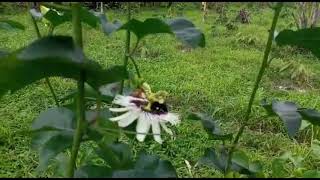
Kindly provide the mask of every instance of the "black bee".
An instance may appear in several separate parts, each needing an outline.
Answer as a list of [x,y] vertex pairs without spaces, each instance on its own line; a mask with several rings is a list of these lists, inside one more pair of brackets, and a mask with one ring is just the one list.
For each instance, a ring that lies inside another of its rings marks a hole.
[[158,102],[153,102],[151,105],[151,112],[157,114],[163,114],[168,112],[168,108],[167,108],[166,104],[161,104]]

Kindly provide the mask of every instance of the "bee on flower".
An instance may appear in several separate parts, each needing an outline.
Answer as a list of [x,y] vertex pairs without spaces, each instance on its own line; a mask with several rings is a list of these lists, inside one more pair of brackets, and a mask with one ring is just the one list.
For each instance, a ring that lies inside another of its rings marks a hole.
[[136,132],[137,132],[136,137],[140,142],[144,141],[151,127],[154,140],[161,144],[162,143],[161,134],[161,128],[169,134],[173,135],[172,131],[168,128],[166,124],[169,123],[172,125],[177,125],[180,121],[178,114],[169,112],[166,103],[166,98],[168,93],[164,91],[159,91],[152,94],[150,86],[146,83],[142,83],[142,86],[136,90],[128,96],[116,95],[113,101],[113,104],[123,106],[118,108],[110,108],[110,112],[117,112],[124,113],[119,116],[110,118],[111,121],[116,121],[120,127],[126,127],[133,123],[137,119]]

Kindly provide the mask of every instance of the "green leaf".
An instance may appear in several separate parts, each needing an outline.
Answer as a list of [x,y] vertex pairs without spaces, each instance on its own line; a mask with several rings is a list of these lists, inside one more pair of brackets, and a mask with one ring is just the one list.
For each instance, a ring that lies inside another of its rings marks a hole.
[[6,30],[14,30],[18,29],[21,30],[25,30],[24,24],[23,26],[21,23],[14,21],[10,20],[0,19],[0,31],[1,29]]
[[54,176],[57,177],[66,177],[67,175],[66,176],[67,171],[68,163],[65,162],[69,162],[70,157],[65,154],[66,153],[61,153],[57,155],[55,159],[55,163],[56,167],[54,172]]
[[272,109],[280,118],[283,121],[286,128],[290,137],[292,137],[298,132],[301,125],[301,121],[302,119],[301,115],[297,112],[298,108],[298,107],[295,103],[286,101],[284,102],[277,101],[273,101],[272,104]]
[[313,140],[313,141],[311,146],[312,152],[315,156],[319,158],[320,156],[320,141],[318,140]]
[[309,170],[305,172],[304,171],[303,178],[320,178],[320,171],[316,170]]
[[121,26],[118,30],[128,30],[132,32],[137,36],[138,40],[139,40],[148,35],[153,34],[162,33],[173,34],[183,43],[194,48],[199,46],[204,48],[205,44],[205,39],[204,34],[197,29],[193,24],[193,23],[183,18],[179,18],[171,19],[167,20],[166,22],[156,18],[149,18],[142,22],[136,19],[132,19],[125,24]]
[[263,169],[263,167],[260,161],[253,161],[255,162],[251,162],[249,165],[249,171],[252,173],[256,174],[257,173],[261,173]]
[[33,9],[29,9],[31,10],[29,11],[32,16],[33,16],[35,20],[40,20],[43,16],[41,12],[38,12],[35,8],[31,8]]
[[272,177],[275,178],[281,178],[286,177],[287,173],[287,171],[285,169],[285,164],[286,160],[278,158],[277,158],[272,161]]
[[218,125],[214,119],[213,121],[213,118],[206,114],[197,112],[191,112],[188,118],[191,119],[197,120],[201,120],[203,126],[206,131],[212,139],[221,140],[232,140],[233,136],[233,134],[232,133],[228,134],[222,134],[222,133]]
[[139,40],[148,35],[152,34],[163,33],[167,33],[171,34],[173,33],[170,28],[166,23],[159,19],[155,18],[149,18],[142,22],[141,21],[134,19],[132,19],[125,24],[120,27],[119,30],[128,30],[132,32],[137,36],[138,40]]
[[284,30],[280,32],[276,38],[276,40],[277,44],[281,46],[284,45],[288,45],[301,47],[310,50],[316,57],[320,58],[320,28],[318,27],[314,27],[316,28],[312,28],[300,29],[296,31],[288,30]]
[[224,172],[226,171],[227,161],[227,152],[223,151],[220,152],[213,148],[212,148],[207,149],[206,150],[203,156],[199,159],[198,163],[201,165],[206,165],[214,168],[222,172]]
[[[88,101],[97,101],[98,97],[99,94],[98,94],[97,90],[96,90],[86,83],[85,84],[85,91],[84,98]],[[60,101],[64,101],[72,99],[77,98],[78,92],[77,87],[70,92],[64,96],[60,98]],[[113,99],[114,98],[105,94],[101,94],[101,101],[107,103],[111,103]],[[109,85],[108,83],[107,85],[100,86],[99,90],[104,88],[105,87]],[[118,83],[117,81],[116,83]],[[111,84],[113,84],[112,82]]]
[[133,163],[132,160],[132,156],[131,151],[128,145],[127,144],[119,143],[114,143],[110,144],[106,144],[100,145],[98,149],[96,150],[98,155],[103,159],[104,159],[106,163],[112,167],[112,169],[117,169],[117,170],[130,168],[131,167]]
[[301,131],[310,126],[312,124],[308,122],[309,121],[303,120],[301,121],[301,125],[299,129]]
[[37,171],[42,171],[46,170],[50,160],[52,159],[61,152],[68,148],[72,146],[73,133],[66,132],[62,132],[62,130],[60,133],[54,136],[53,136],[45,142],[41,148],[39,156],[40,162],[39,160],[39,165],[37,169]]
[[199,46],[200,47],[204,47],[205,45],[205,37],[203,33],[195,27],[193,23],[183,18],[177,18],[173,19],[167,20],[167,24],[170,26],[171,30],[175,34],[177,38],[185,44],[186,44],[194,48]]
[[71,12],[65,12],[62,14],[55,10],[51,9],[49,11],[44,14],[43,18],[44,18],[50,22],[53,27],[56,27],[66,22],[71,21],[72,17]]
[[[91,112],[91,116],[95,118],[97,123],[90,123],[93,124],[89,126],[88,134],[86,134],[90,137],[88,138],[95,141],[100,141],[102,138],[102,142],[107,143],[113,142],[119,138],[120,134],[120,130],[117,124],[117,123],[108,120],[112,117],[112,116],[109,110],[105,109],[102,109],[99,116],[97,118],[96,113],[94,114]],[[91,122],[93,118],[88,117],[90,116],[88,113],[87,115],[88,121]]]
[[86,8],[85,7],[81,7],[80,10],[80,15],[81,21],[87,24],[93,28],[96,28],[98,26],[99,22],[100,22],[98,17],[96,16]]
[[140,153],[138,159],[135,164],[133,169],[125,170],[114,171],[112,177],[115,178],[176,178],[177,176],[175,169],[169,161],[159,159],[159,157],[151,155],[148,155],[144,153]]
[[272,104],[267,102],[267,100],[266,99],[262,99],[260,103],[261,106],[267,111],[268,115],[273,116],[271,115],[276,115],[272,109]]
[[116,94],[119,93],[121,85],[120,82],[114,82],[116,83],[111,83],[100,87],[99,90],[101,94],[107,96],[111,97],[115,97]]
[[[50,4],[46,4],[46,8],[47,7],[51,9],[43,16],[46,18],[52,23],[59,25],[65,22],[73,20],[72,19],[72,14],[71,9],[61,8],[59,8],[55,6],[51,6]],[[96,28],[97,27],[99,22],[99,18],[95,16],[92,12],[88,11],[88,9],[84,7],[80,7],[80,16],[81,22],[85,23],[92,27],[92,28]],[[58,13],[58,12],[62,14],[60,16]],[[48,15],[46,14],[49,13]]]
[[252,177],[255,177],[258,173],[262,172],[262,164],[258,161],[250,162],[250,160],[248,156],[242,151],[237,151],[233,153],[232,162],[233,163],[238,166],[241,167],[238,171],[240,174],[246,174]]
[[37,150],[41,148],[49,139],[59,134],[61,132],[57,131],[38,131],[32,134],[31,148],[34,150]]
[[105,15],[106,14],[102,14],[98,17],[100,17],[100,20],[103,32],[107,35],[109,35],[113,32],[118,30],[122,25],[122,23],[118,20],[113,21],[112,24],[110,21],[109,23]]
[[71,37],[61,36],[49,36],[36,41],[29,45],[29,46],[7,56],[0,58],[0,97],[4,93],[10,90],[15,91],[44,77],[57,76],[79,80],[80,76],[80,70],[84,70],[86,73],[86,82],[91,86],[96,89],[103,85],[110,83],[119,81],[128,77],[128,74],[126,70],[123,66],[115,66],[105,70],[98,64],[93,61],[88,60],[84,61],[85,58],[82,51],[79,47],[75,47]]
[[41,113],[37,119],[32,123],[32,129],[33,131],[51,128],[57,130],[63,130],[72,132],[75,128],[75,117],[74,113],[70,110],[66,108],[60,107],[55,107],[47,110]]
[[303,119],[308,121],[314,125],[320,126],[320,113],[316,110],[314,109],[300,108],[299,107],[298,111],[301,115]]
[[7,56],[9,53],[7,51],[0,49],[0,58]]
[[90,165],[85,165],[76,170],[75,173],[74,177],[77,178],[106,178],[111,177],[112,173],[112,170],[108,167],[104,166]]
[[247,155],[242,151],[236,151],[235,153],[234,151],[232,158],[232,162],[235,163],[240,166],[246,169],[249,169],[249,159]]

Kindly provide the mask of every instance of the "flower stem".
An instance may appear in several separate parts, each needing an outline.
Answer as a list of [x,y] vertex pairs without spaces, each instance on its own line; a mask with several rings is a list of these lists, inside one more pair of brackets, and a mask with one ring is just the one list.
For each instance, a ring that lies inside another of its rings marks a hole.
[[[60,106],[59,103],[59,101],[55,93],[50,81],[48,77],[45,77],[45,80],[47,84],[54,99],[56,104],[56,106]],[[41,38],[41,34],[36,21],[34,17],[31,15],[30,14],[35,30],[37,34],[38,39],[40,39]]]
[[[78,87],[78,91],[77,114],[77,124],[76,131],[74,135],[71,156],[67,169],[67,177],[73,177],[74,175],[74,171],[76,167],[76,161],[79,149],[83,134],[83,131],[86,124],[85,123],[85,108],[84,89],[85,75],[85,71],[81,69],[80,74],[80,78],[77,85]],[[82,35],[82,29],[80,17],[80,5],[79,3],[75,3],[73,4],[72,5],[72,19],[73,29],[74,41],[75,45],[80,47],[83,48]]]
[[[124,61],[124,65],[127,70],[128,58],[129,60],[129,54],[128,56],[130,49],[130,32],[128,29],[126,32],[125,52]],[[127,11],[128,11],[127,17],[127,21],[130,21],[131,17],[131,9],[130,2],[127,3],[128,7]],[[122,80],[121,83],[120,90],[120,94],[124,93],[123,92],[124,84],[124,80]]]
[[244,121],[238,132],[230,149],[228,155],[228,159],[227,163],[226,172],[227,174],[230,170],[231,163],[233,152],[234,152],[240,138],[246,126],[247,126],[251,111],[255,96],[260,84],[261,80],[266,68],[268,65],[268,57],[271,50],[271,47],[274,33],[275,29],[278,19],[280,13],[283,5],[283,2],[278,2],[276,9],[275,7],[275,12],[272,23],[271,28],[268,39],[261,67],[258,74],[249,102],[247,110],[245,116]]

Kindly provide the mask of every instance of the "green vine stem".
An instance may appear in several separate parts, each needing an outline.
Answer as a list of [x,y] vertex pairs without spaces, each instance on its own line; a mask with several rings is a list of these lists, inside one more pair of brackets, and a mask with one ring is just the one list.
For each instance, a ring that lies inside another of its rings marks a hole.
[[[67,177],[71,177],[70,178],[74,176],[74,171],[76,167],[76,161],[79,149],[83,134],[84,129],[86,124],[85,121],[85,104],[84,93],[85,71],[81,69],[80,74],[80,78],[78,82],[78,91],[77,114],[77,124],[76,131],[74,135],[71,156],[67,169]],[[72,19],[73,29],[74,41],[75,45],[80,47],[83,48],[82,33],[82,29],[80,15],[80,4],[78,3],[73,3],[72,6]]]
[[[56,104],[56,106],[60,106],[59,101],[52,86],[50,81],[48,77],[46,77],[45,80],[47,84],[54,99]],[[30,14],[35,30],[37,34],[38,39],[42,38],[41,37],[41,34],[36,21],[34,17]]]
[[251,112],[252,107],[255,97],[257,91],[263,75],[267,66],[268,66],[268,59],[271,48],[272,43],[275,29],[278,19],[280,13],[283,5],[283,2],[279,2],[276,7],[275,9],[275,13],[273,19],[270,32],[269,31],[269,35],[263,59],[262,64],[255,82],[254,86],[249,102],[247,110],[245,116],[244,121],[238,132],[230,149],[228,155],[228,159],[226,169],[226,173],[230,172],[231,163],[233,152],[234,152],[239,140],[242,135],[244,130],[248,123],[248,122]]
[[[124,61],[124,65],[127,70],[128,59],[129,59],[130,43],[130,39],[131,35],[129,30],[127,30],[126,33],[125,51]],[[131,9],[130,2],[127,3],[128,7],[127,11],[128,11],[127,17],[127,21],[130,21],[131,17]],[[121,81],[120,94],[123,94],[124,82],[124,80]]]
[[141,75],[138,67],[136,62],[131,55],[130,58],[134,66],[138,77],[141,78]]

